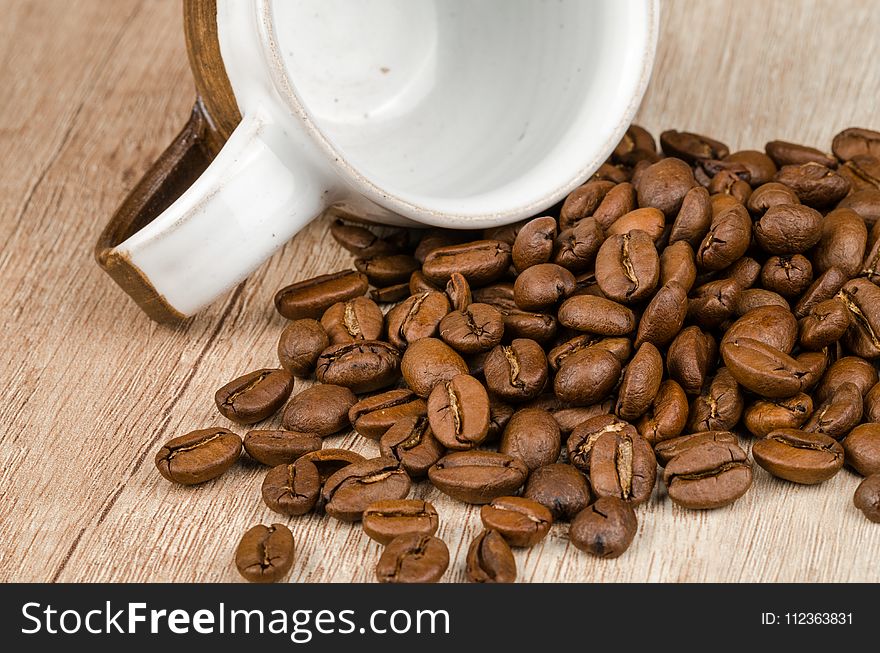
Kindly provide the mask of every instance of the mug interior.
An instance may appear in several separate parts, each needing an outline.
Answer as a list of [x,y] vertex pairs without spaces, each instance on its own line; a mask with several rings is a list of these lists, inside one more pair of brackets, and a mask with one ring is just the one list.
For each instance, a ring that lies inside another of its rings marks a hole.
[[513,221],[547,208],[588,177],[606,159],[633,117],[645,88],[653,56],[657,17],[654,0],[341,0],[271,0],[272,37],[297,101],[310,117],[320,137],[367,194],[390,208],[425,222],[474,228]]

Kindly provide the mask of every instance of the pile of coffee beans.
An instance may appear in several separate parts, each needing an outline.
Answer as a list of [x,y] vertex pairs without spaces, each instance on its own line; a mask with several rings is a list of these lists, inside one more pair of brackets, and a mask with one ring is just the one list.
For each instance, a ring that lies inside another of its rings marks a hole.
[[[167,442],[155,459],[161,475],[176,483],[198,484],[224,473],[245,452],[269,468],[261,494],[268,508],[286,517],[317,511],[344,522],[361,522],[365,535],[385,545],[375,575],[382,582],[432,582],[441,579],[451,560],[446,544],[435,536],[440,518],[431,503],[407,498],[414,483],[426,482],[458,501],[481,505],[482,530],[466,555],[466,577],[475,582],[512,582],[517,576],[511,547],[531,547],[546,536],[554,522],[567,522],[571,544],[597,557],[616,557],[627,551],[638,530],[637,510],[662,482],[669,500],[687,510],[715,509],[731,504],[750,490],[756,465],[788,483],[821,484],[847,466],[864,477],[853,502],[872,521],[880,522],[880,257],[880,132],[850,128],[834,137],[831,152],[777,140],[763,150],[730,151],[723,143],[695,133],[668,131],[660,135],[660,150],[647,130],[632,125],[605,165],[545,216],[479,233],[378,229],[340,218],[331,227],[335,240],[355,256],[354,268],[284,286],[275,296],[275,308],[289,321],[278,342],[280,368],[255,370],[222,386],[215,396],[218,411],[236,424],[253,425],[283,409],[281,430],[250,430],[243,439],[224,427],[195,431]],[[294,540],[286,525],[256,526],[244,534],[234,559],[243,577],[256,583],[278,580],[292,567]],[[323,437],[352,430],[375,443],[375,458],[321,446]],[[294,377],[313,377],[316,383],[292,396]]]

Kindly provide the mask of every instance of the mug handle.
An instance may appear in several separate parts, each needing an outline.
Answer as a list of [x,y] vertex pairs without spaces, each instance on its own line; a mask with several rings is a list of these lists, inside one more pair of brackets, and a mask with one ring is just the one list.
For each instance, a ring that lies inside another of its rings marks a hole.
[[289,136],[261,108],[245,115],[222,148],[201,103],[197,101],[188,123],[121,204],[98,239],[94,252],[97,262],[149,317],[158,322],[175,322],[191,316],[244,279],[266,259],[327,206],[330,194],[326,178],[318,172],[319,167],[292,151]]

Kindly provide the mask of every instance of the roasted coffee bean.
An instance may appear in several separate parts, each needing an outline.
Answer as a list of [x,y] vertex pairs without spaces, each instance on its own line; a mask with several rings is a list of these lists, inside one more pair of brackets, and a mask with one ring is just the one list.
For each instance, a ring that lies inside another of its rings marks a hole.
[[400,367],[403,378],[409,387],[418,395],[426,398],[436,384],[449,380],[457,375],[469,373],[467,365],[460,355],[441,340],[433,338],[423,338],[412,343],[404,353]]
[[740,259],[726,269],[724,273],[726,278],[732,279],[738,283],[741,288],[746,289],[750,289],[758,282],[762,266],[758,261],[753,258],[747,256]]
[[785,205],[800,204],[800,201],[792,189],[780,183],[774,182],[770,182],[757,187],[750,196],[746,204],[749,211],[756,216],[761,216],[768,210],[773,207],[780,205]]
[[622,419],[633,420],[639,417],[649,408],[659,389],[663,375],[663,358],[655,346],[649,342],[645,342],[638,349],[633,358],[624,370],[618,393],[615,411]]
[[428,418],[435,437],[445,447],[452,450],[465,450],[470,449],[481,443],[486,438],[490,419],[489,398],[483,385],[471,376],[462,374],[435,385],[427,401]]
[[779,140],[767,142],[764,150],[777,166],[798,165],[813,162],[829,168],[836,167],[837,163],[835,159],[819,150],[814,148]]
[[384,316],[378,305],[371,299],[364,297],[359,297],[335,304],[326,310],[321,319],[321,323],[329,337],[331,344],[349,343],[360,340],[376,340],[382,336],[384,329]]
[[795,192],[802,203],[808,206],[822,208],[833,205],[842,199],[849,191],[851,187],[850,181],[835,171],[822,165],[813,162],[809,162],[804,164],[783,166],[774,176],[774,180],[790,187]]
[[608,414],[602,414],[587,419],[574,429],[568,439],[566,447],[570,463],[584,473],[589,473],[592,450],[597,439],[604,434],[609,433],[626,435],[631,438],[639,434],[634,426],[628,422],[614,415]]
[[668,156],[680,158],[689,163],[695,164],[704,159],[721,159],[729,154],[729,149],[725,144],[707,137],[698,134],[687,132],[680,132],[673,130],[667,130],[660,135],[660,141],[663,152]]
[[864,397],[864,415],[865,421],[874,422],[880,422],[880,382],[871,387]]
[[574,275],[567,269],[553,263],[542,263],[530,267],[519,274],[514,285],[514,298],[517,305],[523,310],[538,311],[550,310],[562,299],[566,297],[575,290],[576,283]]
[[285,429],[289,430],[316,434],[322,438],[346,429],[350,428],[349,411],[357,402],[357,398],[351,390],[342,386],[327,384],[317,384],[293,396],[285,409],[282,419],[282,424]]
[[708,232],[712,219],[712,210],[708,192],[704,187],[696,186],[688,191],[683,198],[681,207],[671,227],[669,238],[670,245],[680,241],[686,241],[693,249],[699,245]]
[[[796,359],[806,373],[802,380],[802,384],[804,392],[810,392],[818,383],[826,371],[830,362],[830,358],[829,349],[818,352],[804,351],[797,355]],[[819,400],[818,395],[815,399]]]
[[635,168],[630,169],[629,167],[622,164],[612,165],[606,162],[600,165],[596,172],[592,175],[591,180],[606,181],[610,181],[616,184],[630,181]]
[[628,360],[632,352],[632,342],[627,338],[609,338],[588,334],[584,334],[575,337],[553,348],[548,354],[548,361],[552,370],[557,371],[565,359],[578,351],[591,348],[601,349],[609,352],[616,357],[621,364]]
[[670,499],[675,503],[689,509],[713,509],[731,504],[748,490],[752,481],[752,470],[746,453],[736,444],[713,441],[690,447],[669,461],[666,466],[663,475]]
[[581,220],[572,227],[561,232],[555,240],[553,262],[575,273],[582,272],[588,269],[594,260],[599,249],[605,237],[603,229],[594,218],[589,217]]
[[348,417],[351,424],[358,433],[370,439],[379,440],[389,428],[405,417],[416,416],[423,416],[427,414],[427,406],[425,401],[407,389],[395,389],[360,400],[349,409]]
[[442,288],[440,288],[428,280],[420,270],[416,270],[410,277],[408,285],[410,295],[416,295],[428,292],[438,292],[442,290]]
[[531,266],[548,262],[552,256],[554,244],[557,234],[557,224],[554,217],[539,217],[529,221],[520,229],[512,246],[511,259],[517,272],[521,272]]
[[433,250],[425,258],[422,271],[431,283],[445,285],[453,272],[460,272],[472,286],[487,285],[501,278],[511,264],[511,246],[501,241],[484,240],[448,246]]
[[693,249],[686,241],[678,241],[666,247],[660,255],[660,285],[664,286],[669,283],[676,282],[688,293],[696,280],[697,272]]
[[620,217],[636,209],[636,196],[634,187],[628,182],[619,183],[607,193],[598,207],[597,207],[592,216],[603,230],[607,227],[609,227]]
[[354,262],[355,268],[360,272],[366,275],[371,284],[380,287],[407,282],[413,272],[421,267],[420,262],[411,256],[404,254],[378,255],[371,258],[356,258]]
[[276,308],[281,315],[289,319],[311,318],[319,319],[328,308],[336,303],[346,301],[366,294],[369,284],[367,276],[352,269],[323,275],[284,287],[276,293],[274,300]]
[[338,385],[350,388],[353,392],[364,393],[384,388],[396,382],[400,376],[401,357],[399,351],[393,346],[381,341],[369,341],[365,340],[346,344],[332,345],[320,355],[316,369],[316,379],[321,383]]
[[328,478],[323,487],[321,495],[326,513],[339,520],[350,522],[360,520],[365,509],[371,504],[380,500],[397,500],[406,498],[411,486],[410,478],[395,458],[383,456],[347,465]]
[[821,273],[833,267],[837,267],[849,277],[855,277],[861,270],[861,263],[865,257],[868,234],[864,220],[853,209],[837,208],[829,213],[821,222],[821,237],[813,253],[813,259],[817,272]]
[[469,283],[463,276],[457,272],[453,272],[446,286],[445,290],[454,311],[465,311],[472,302],[472,295]]
[[668,217],[674,217],[681,207],[684,196],[692,188],[697,185],[692,170],[685,162],[675,158],[667,158],[651,165],[644,170],[635,184],[639,207],[654,207],[660,210]]
[[716,328],[732,316],[742,290],[739,284],[734,279],[720,279],[703,284],[692,291],[687,306],[687,318],[702,327],[708,329]]
[[559,225],[561,230],[570,228],[581,219],[591,216],[598,207],[605,196],[615,185],[612,181],[590,181],[577,188],[566,197],[560,211]]
[[242,577],[253,583],[272,583],[284,577],[291,568],[294,558],[295,546],[293,536],[289,528],[283,524],[275,523],[268,527],[262,524],[252,527],[242,537],[235,551],[235,564]]
[[318,471],[321,486],[327,481],[327,479],[342,468],[355,463],[362,462],[366,460],[363,456],[347,449],[328,448],[303,455],[301,458],[308,460],[314,464]]
[[759,440],[752,446],[752,454],[756,463],[773,475],[792,482],[804,484],[816,484],[829,479],[840,470],[844,461],[844,451],[841,445],[831,437],[820,433],[809,433],[794,429],[780,429],[769,434],[765,439]]
[[867,154],[880,157],[880,132],[859,128],[846,128],[835,136],[832,143],[832,151],[839,160],[846,161],[856,156]]
[[845,334],[850,325],[851,315],[843,301],[837,297],[823,302],[814,306],[808,315],[800,320],[799,325],[800,332],[799,343],[805,349],[817,351],[835,343]]
[[634,510],[628,502],[616,497],[601,497],[593,504],[579,513],[572,521],[569,531],[569,539],[576,548],[601,558],[617,558],[628,549],[638,529],[638,523]]
[[743,412],[744,402],[739,386],[730,371],[725,367],[720,367],[706,389],[692,401],[689,413],[687,429],[691,432],[722,430],[728,430],[734,427],[739,420]]
[[761,284],[765,289],[776,292],[786,298],[793,298],[798,296],[809,286],[813,279],[813,269],[809,259],[799,254],[794,255],[772,256],[766,261],[761,271]]
[[730,165],[730,169],[722,170],[715,174],[711,179],[707,187],[708,191],[713,194],[720,193],[726,194],[731,196],[744,205],[750,197],[752,190],[747,180],[749,173],[742,164]]
[[698,326],[690,326],[682,330],[674,339],[668,349],[666,360],[667,367],[670,377],[679,383],[687,394],[694,395],[700,394],[710,369],[714,365],[717,354],[717,350],[714,338],[710,334],[703,332]]
[[838,203],[837,208],[848,208],[854,210],[865,222],[868,227],[873,228],[880,219],[880,190],[872,189],[862,189],[851,193]]
[[155,457],[155,465],[162,476],[171,481],[185,485],[199,484],[218,477],[235,463],[241,455],[242,443],[240,437],[224,428],[214,428],[196,430],[170,440],[164,444]]
[[437,511],[431,503],[414,499],[404,500],[380,500],[369,505],[363,512],[362,525],[364,532],[372,539],[384,545],[388,545],[395,538],[404,535],[433,536],[436,532],[439,525],[439,517]]
[[458,244],[464,243],[470,240],[472,236],[471,232],[467,232],[438,228],[433,228],[424,231],[413,253],[414,257],[424,264],[427,257],[430,253],[441,248]]
[[449,313],[450,305],[446,293],[435,291],[430,291],[411,296],[391,309],[387,315],[388,339],[391,344],[401,350],[405,349],[409,344],[423,338],[436,337],[441,320]]
[[563,403],[558,407],[552,410],[551,413],[559,426],[562,434],[567,435],[571,433],[574,429],[585,421],[598,415],[610,414],[613,409],[613,400],[610,398],[599,403],[588,406],[573,406]]
[[848,434],[861,420],[863,412],[863,400],[861,391],[854,383],[846,382],[838,386],[831,396],[819,405],[809,419],[801,428],[805,431],[825,434],[839,440]]
[[880,190],[880,159],[871,155],[858,155],[839,166],[838,172],[850,182],[851,186],[851,191],[868,190]]
[[546,507],[551,513],[555,521],[568,521],[588,506],[591,500],[591,493],[586,478],[573,465],[558,463],[554,463],[534,470],[529,477],[522,496]]
[[449,553],[447,545],[437,537],[418,534],[406,534],[394,538],[384,550],[376,566],[376,577],[380,583],[437,583],[449,566]]
[[595,497],[614,496],[637,505],[643,503],[649,499],[655,485],[657,464],[651,445],[643,437],[622,432],[616,433],[603,433],[594,443],[590,457],[590,467],[589,478]]
[[548,411],[538,408],[524,408],[515,412],[508,421],[503,433],[499,451],[524,462],[530,471],[542,466],[556,462],[561,450],[561,435],[559,427],[552,415]]
[[850,325],[844,336],[844,343],[852,353],[865,358],[872,359],[880,357],[880,287],[864,279],[854,279],[844,284],[837,296],[843,301],[850,314]]
[[520,497],[508,496],[494,499],[491,503],[483,506],[480,511],[481,521],[486,529],[497,531],[506,541],[510,546],[521,547],[531,547],[541,541],[548,533],[553,521],[552,515],[546,507],[535,501]]
[[554,380],[554,392],[563,401],[580,406],[594,404],[602,400],[613,390],[621,376],[621,365],[617,358],[609,352],[601,349],[589,348],[574,353],[564,359],[558,370]]
[[872,474],[864,479],[856,489],[853,500],[855,507],[862,511],[866,518],[875,523],[880,523],[880,474]]
[[633,231],[640,230],[648,234],[656,244],[663,236],[665,229],[665,217],[659,209],[651,208],[640,208],[632,211],[619,218],[605,229],[606,236],[621,235],[627,234]]
[[403,283],[370,290],[370,294],[373,300],[379,303],[395,303],[403,300],[410,295],[409,287],[409,283]]
[[768,209],[755,225],[754,230],[756,241],[763,250],[771,254],[793,254],[805,252],[820,241],[822,230],[822,215],[817,211],[805,205],[778,205]]
[[754,436],[761,438],[773,431],[782,428],[800,428],[810,416],[813,410],[813,402],[809,395],[802,392],[791,397],[777,400],[761,399],[756,400],[746,407],[743,417],[744,424]]
[[273,415],[284,405],[293,390],[294,376],[285,369],[261,369],[239,377],[223,386],[215,394],[215,402],[220,413],[230,420],[240,424],[252,424],[263,420]]
[[738,202],[714,216],[708,232],[699,245],[696,251],[696,260],[698,267],[704,270],[715,271],[723,269],[729,266],[745,254],[751,239],[751,220],[745,208]]
[[732,432],[722,430],[718,431],[705,431],[684,435],[658,443],[655,447],[655,454],[660,465],[664,467],[672,460],[689,449],[701,446],[708,442],[726,445],[738,445],[738,439]]
[[638,302],[650,296],[658,285],[660,268],[658,253],[649,235],[641,231],[634,231],[627,234],[611,236],[605,240],[599,249],[596,259],[596,280],[601,290],[609,299],[626,304]]
[[659,289],[645,309],[640,320],[634,347],[638,348],[644,343],[649,343],[663,348],[670,343],[681,330],[687,313],[688,302],[685,289],[674,280]]
[[627,129],[620,141],[612,153],[612,160],[619,161],[625,161],[632,153],[641,151],[644,152],[656,153],[656,145],[653,138],[649,132],[638,125],[632,124]]
[[514,583],[516,578],[516,563],[509,546],[501,534],[494,530],[485,530],[474,539],[468,550],[466,558],[466,573],[469,581],[479,583]]
[[647,411],[641,417],[635,425],[639,433],[643,437],[653,446],[662,441],[679,436],[686,426],[689,412],[689,406],[686,393],[675,380],[668,379],[661,384]]
[[547,381],[548,373],[546,355],[538,343],[529,339],[515,339],[508,345],[500,345],[491,350],[486,360],[484,371],[487,386],[492,393],[507,401],[517,402],[526,401],[535,397],[542,391]]
[[857,426],[851,430],[842,443],[845,454],[846,464],[862,476],[869,476],[880,472],[880,424],[874,423],[870,423]]
[[738,164],[744,167],[748,171],[749,181],[752,185],[756,187],[772,181],[773,177],[777,171],[777,167],[771,157],[764,153],[756,150],[742,150],[723,157],[722,162],[728,165],[733,164]]
[[446,455],[430,468],[428,474],[429,480],[438,490],[457,500],[473,504],[485,504],[500,496],[513,494],[522,486],[529,474],[529,470],[523,462],[508,455],[496,452],[471,450],[455,452]]
[[364,258],[392,254],[398,251],[399,245],[391,240],[383,239],[365,227],[358,225],[349,224],[337,219],[331,225],[330,231],[332,236],[337,243],[356,256]]
[[244,449],[251,458],[263,464],[274,467],[279,465],[292,463],[301,456],[322,449],[322,440],[318,435],[311,433],[302,433],[294,431],[280,430],[251,430],[246,435],[243,442]]
[[382,437],[379,444],[381,456],[390,456],[398,460],[402,468],[413,478],[418,478],[426,476],[430,467],[436,463],[445,453],[445,449],[435,437],[426,416],[409,416],[402,418],[393,425]]
[[793,309],[794,316],[799,319],[807,316],[814,307],[824,301],[833,298],[848,280],[847,275],[837,267],[831,267],[818,277],[803,294]]
[[302,377],[307,377],[313,372],[320,353],[330,345],[329,337],[322,325],[316,320],[309,318],[291,321],[283,330],[277,348],[278,356],[281,366],[295,376]]
[[790,353],[794,347],[798,336],[798,324],[788,309],[776,306],[764,306],[749,311],[730,326],[725,333],[722,339],[722,344],[729,342],[737,338],[750,338],[780,350],[785,353]]
[[320,475],[316,466],[311,460],[305,457],[301,457],[293,463],[283,464],[273,467],[265,476],[261,490],[263,501],[270,510],[281,514],[293,516],[302,515],[312,510],[317,503],[321,488],[321,482]]
[[720,194],[710,195],[710,204],[712,212],[712,219],[714,220],[723,213],[736,207],[742,206],[741,202],[730,195]]
[[632,310],[614,301],[590,295],[579,295],[568,299],[559,307],[558,318],[562,325],[573,329],[603,336],[622,336],[630,333],[636,328],[636,319]]
[[767,306],[777,306],[785,310],[790,312],[790,306],[786,299],[777,293],[759,288],[750,288],[742,291],[734,305],[734,317],[741,317],[755,309]]
[[737,382],[749,390],[765,397],[774,398],[790,397],[800,392],[803,387],[802,377],[806,374],[797,361],[782,351],[757,340],[749,338],[736,338],[721,344],[720,351],[728,370]]

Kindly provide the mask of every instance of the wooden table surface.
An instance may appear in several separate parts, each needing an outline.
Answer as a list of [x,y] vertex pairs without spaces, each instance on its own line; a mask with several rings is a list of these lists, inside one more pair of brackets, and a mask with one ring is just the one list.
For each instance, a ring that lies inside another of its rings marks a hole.
[[[0,581],[238,581],[231,559],[238,538],[251,524],[285,520],[264,507],[258,495],[264,469],[244,461],[217,480],[191,489],[170,484],[157,474],[152,458],[163,441],[197,427],[226,424],[213,407],[213,390],[242,372],[275,364],[275,345],[284,321],[272,310],[272,294],[283,283],[349,266],[350,258],[328,237],[328,220],[317,220],[234,292],[182,328],[155,325],[98,269],[92,258],[92,245],[108,216],[185,121],[193,98],[178,0],[3,0],[0,6],[0,298],[2,330],[0,432]],[[880,128],[880,3],[869,1],[678,1],[665,2],[655,72],[637,121],[655,132],[672,127],[714,134],[734,148],[760,147],[773,137],[830,147],[832,134],[849,125]],[[680,510],[658,492],[639,512],[639,533],[630,551],[615,561],[596,560],[570,546],[561,525],[538,547],[515,551],[521,581],[880,581],[880,527],[867,521],[851,504],[858,478],[847,470],[816,488],[786,484],[756,468],[754,488],[732,507],[703,513]],[[291,581],[370,581],[381,548],[354,526],[313,516],[290,520],[298,547]],[[433,500],[443,518],[439,534],[449,545],[452,559],[446,580],[463,581],[464,552],[480,526],[478,508],[456,504],[421,483],[414,494]],[[327,442],[370,453],[374,446],[346,435]]]

